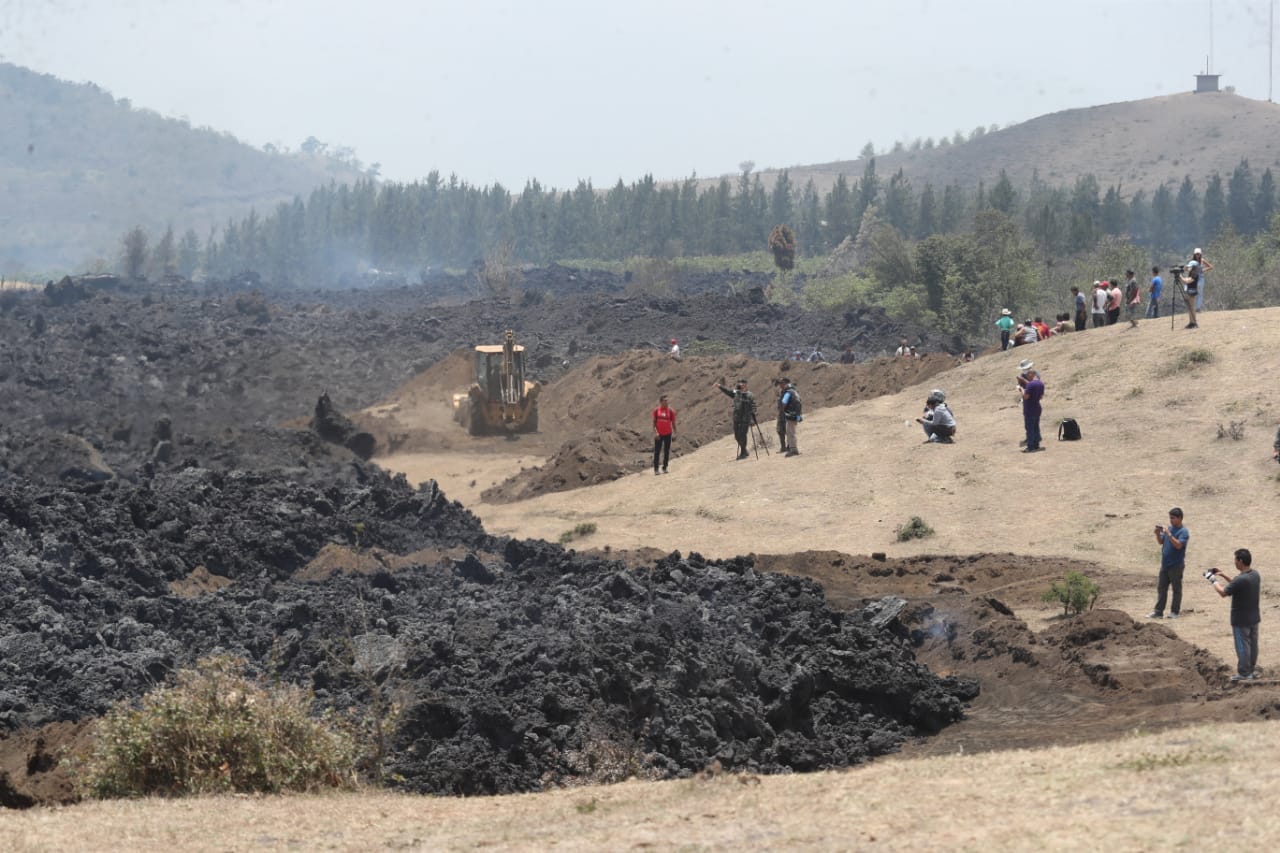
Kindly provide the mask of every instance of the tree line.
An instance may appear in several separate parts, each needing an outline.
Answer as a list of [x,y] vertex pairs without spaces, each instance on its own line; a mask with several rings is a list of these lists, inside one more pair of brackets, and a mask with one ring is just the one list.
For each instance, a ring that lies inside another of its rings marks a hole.
[[261,217],[255,210],[207,235],[165,233],[152,244],[140,228],[126,236],[124,265],[126,273],[231,276],[250,269],[279,286],[326,286],[367,267],[396,271],[411,279],[428,268],[468,268],[499,247],[515,260],[539,264],[566,259],[621,260],[636,256],[664,258],[733,254],[761,249],[775,224],[791,225],[802,257],[824,255],[861,231],[869,210],[906,240],[916,241],[969,231],[983,211],[1001,212],[1031,241],[1044,263],[1088,251],[1105,237],[1121,238],[1154,251],[1185,249],[1230,232],[1247,237],[1265,232],[1276,209],[1276,189],[1270,168],[1258,175],[1242,160],[1226,181],[1215,172],[1199,188],[1190,179],[1126,196],[1115,184],[1103,189],[1093,174],[1081,176],[1069,187],[1052,186],[1035,175],[1020,188],[1002,171],[994,185],[967,189],[956,182],[938,188],[927,182],[918,191],[901,170],[884,179],[872,157],[858,180],[840,174],[828,192],[819,193],[812,180],[797,188],[784,169],[769,187],[748,162],[737,176],[702,188],[695,177],[663,185],[649,175],[628,185],[620,181],[603,193],[586,180],[567,191],[550,190],[533,179],[517,194],[498,184],[478,186],[433,172],[420,182],[400,183],[362,179],[353,184],[329,183]]

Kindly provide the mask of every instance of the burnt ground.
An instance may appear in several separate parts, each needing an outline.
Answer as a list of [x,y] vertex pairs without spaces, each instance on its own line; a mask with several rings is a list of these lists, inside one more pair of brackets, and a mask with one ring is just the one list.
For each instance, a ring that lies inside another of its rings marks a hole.
[[[116,290],[53,306],[36,294],[0,305],[0,380],[5,418],[0,449],[0,802],[11,808],[68,800],[73,794],[58,759],[87,743],[93,718],[212,651],[241,655],[260,671],[313,688],[319,709],[367,709],[371,682],[401,698],[407,710],[384,768],[408,790],[447,793],[523,791],[609,779],[619,766],[658,778],[691,775],[717,760],[726,768],[774,773],[843,766],[903,748],[919,751],[1059,743],[1114,734],[1116,719],[1152,726],[1275,715],[1277,703],[1271,687],[1224,692],[1228,670],[1163,627],[1104,610],[1035,630],[1017,616],[1040,589],[1030,583],[1076,564],[1000,555],[885,560],[825,553],[705,560],[697,555],[577,553],[549,543],[493,537],[431,482],[415,487],[309,430],[283,430],[268,424],[308,418],[321,389],[364,406],[382,399],[422,361],[459,346],[407,289],[278,304],[254,295]],[[502,327],[509,307],[455,306],[458,327]],[[591,367],[636,397],[635,355]],[[554,328],[559,341],[587,335],[571,311]],[[856,386],[832,385],[833,400]]]

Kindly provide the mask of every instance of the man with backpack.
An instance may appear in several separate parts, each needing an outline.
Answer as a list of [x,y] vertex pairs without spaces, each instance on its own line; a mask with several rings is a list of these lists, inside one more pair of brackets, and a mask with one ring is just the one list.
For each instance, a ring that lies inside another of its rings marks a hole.
[[786,448],[785,456],[790,457],[799,455],[796,435],[798,422],[802,421],[802,403],[793,383],[785,376],[782,380],[784,390],[779,400],[779,411],[785,422]]

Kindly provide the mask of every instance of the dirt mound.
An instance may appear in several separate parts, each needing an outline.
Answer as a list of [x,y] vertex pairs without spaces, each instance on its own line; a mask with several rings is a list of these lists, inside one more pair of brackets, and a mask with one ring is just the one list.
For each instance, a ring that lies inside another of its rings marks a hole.
[[497,503],[525,500],[543,494],[605,483],[652,464],[651,436],[626,427],[603,427],[590,430],[584,436],[565,442],[558,451],[541,465],[526,469],[503,482],[482,492],[482,500]]
[[[541,450],[551,456],[544,464],[527,469],[482,493],[485,501],[502,503],[604,482],[651,465],[652,439],[651,412],[661,394],[667,394],[678,413],[678,434],[671,451],[676,458],[731,432],[730,401],[713,386],[720,378],[730,384],[745,376],[758,401],[761,432],[775,448],[776,393],[772,380],[786,374],[797,386],[807,411],[895,392],[954,367],[955,359],[941,354],[917,358],[888,358],[852,365],[799,362],[764,362],[742,355],[688,357],[678,361],[653,351],[634,351],[595,357],[544,387],[539,399],[540,433],[517,438],[522,452]],[[445,447],[509,452],[512,442],[502,437],[471,438],[443,415],[450,393],[464,389],[471,372],[462,353],[456,353],[399,388],[391,395],[356,418],[362,428],[388,440],[388,452]]]

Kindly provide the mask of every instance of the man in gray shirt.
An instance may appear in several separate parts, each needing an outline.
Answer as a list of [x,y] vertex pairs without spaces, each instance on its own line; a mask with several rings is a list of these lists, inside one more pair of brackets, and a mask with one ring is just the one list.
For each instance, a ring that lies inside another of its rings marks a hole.
[[1235,567],[1238,574],[1229,580],[1217,567],[1207,571],[1206,576],[1220,597],[1228,597],[1232,599],[1230,619],[1237,658],[1237,673],[1231,681],[1248,681],[1256,678],[1260,613],[1260,576],[1251,566],[1251,552],[1242,548],[1234,552]]

